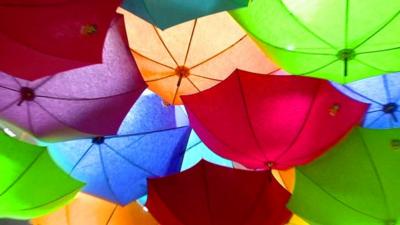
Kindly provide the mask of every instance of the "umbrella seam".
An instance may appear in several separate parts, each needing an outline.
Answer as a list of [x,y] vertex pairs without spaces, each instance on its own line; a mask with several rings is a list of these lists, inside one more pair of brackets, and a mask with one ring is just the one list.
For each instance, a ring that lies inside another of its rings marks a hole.
[[118,207],[118,204],[116,204],[113,210],[107,220],[107,221],[105,225],[109,225]]
[[395,50],[400,49],[400,46],[396,47],[395,47],[379,50],[374,50],[362,52],[358,52],[357,55],[366,54],[374,53],[378,53],[382,52]]
[[94,145],[93,143],[87,148],[89,149],[86,149],[84,153],[78,160],[70,170],[69,175],[73,175],[72,174],[76,168],[80,163],[86,156],[91,149]]
[[130,48],[131,52],[134,54],[140,55],[139,56],[144,58],[159,65],[163,66],[172,70],[174,70],[176,69],[172,67],[157,61],[151,58],[140,53],[132,48]]
[[[358,95],[358,96],[363,98],[367,100],[377,104],[383,106],[384,104],[377,101],[366,96],[362,94],[357,91],[353,90],[352,88],[347,85],[342,85],[342,87],[343,87],[347,90],[354,94]],[[380,109],[379,111],[381,111]]]
[[35,97],[39,98],[43,98],[59,100],[70,101],[87,101],[102,100],[121,96],[130,94],[141,90],[138,87],[137,89],[113,95],[100,97],[88,98],[84,98],[66,97],[59,97],[44,95],[36,95]]
[[101,167],[102,167],[103,175],[106,181],[106,183],[115,201],[119,202],[119,200],[111,185],[107,172],[105,168],[102,152],[101,146],[99,144],[98,149],[99,155]]
[[201,75],[190,73],[191,76],[194,76],[209,80],[220,82],[224,80],[212,78]]
[[308,176],[301,171],[301,170],[298,169],[295,171],[300,173],[322,191],[331,198],[339,203],[344,206],[364,216],[380,221],[386,221],[385,219],[377,217],[374,216],[357,209],[353,207],[342,201],[330,193],[319,185],[313,180]]
[[197,18],[196,20],[195,18],[193,28],[191,33],[187,49],[185,56],[184,62],[183,65],[185,65],[186,64],[189,53],[191,47],[192,41],[194,34],[197,22]]
[[198,92],[202,92],[201,91],[194,83],[189,77],[186,77],[186,78]]
[[23,170],[21,174],[18,175],[16,179],[12,182],[1,192],[0,193],[0,198],[10,190],[15,184],[21,180],[32,167],[39,159],[43,155],[46,150],[42,150],[34,159],[35,160],[31,161],[29,165]]
[[175,66],[179,66],[179,65],[177,61],[172,54],[164,41],[158,31],[156,27],[153,25],[154,30],[157,35],[157,36],[161,42],[167,52],[175,63],[177,65]]

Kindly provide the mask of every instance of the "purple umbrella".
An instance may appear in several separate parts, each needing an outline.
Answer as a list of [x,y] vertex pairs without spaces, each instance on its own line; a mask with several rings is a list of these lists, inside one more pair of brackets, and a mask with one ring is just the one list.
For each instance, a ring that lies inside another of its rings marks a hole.
[[145,85],[139,73],[136,65],[130,54],[125,34],[123,16],[118,16],[112,23],[107,35],[103,52],[103,63],[63,72],[53,76],[46,77],[33,81],[22,80],[0,72],[0,118],[13,123],[20,127],[28,130],[38,137],[49,140],[50,138],[67,139],[79,136],[83,134],[108,135],[115,134],[128,111],[145,88]]

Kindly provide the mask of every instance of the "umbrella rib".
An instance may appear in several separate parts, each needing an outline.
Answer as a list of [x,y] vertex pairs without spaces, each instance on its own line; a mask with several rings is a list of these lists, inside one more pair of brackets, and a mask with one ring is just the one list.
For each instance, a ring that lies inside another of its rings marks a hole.
[[220,82],[224,80],[212,78],[196,74],[190,73],[191,76],[194,76],[199,77],[204,79],[213,80],[211,81],[216,81]]
[[158,177],[162,177],[158,175],[139,165],[127,158],[121,154],[111,146],[109,144],[105,143],[104,143],[110,150],[120,157],[125,160],[134,167],[139,169],[152,176]]
[[357,95],[367,100],[382,106],[384,104],[382,103],[381,103],[364,95],[352,89],[346,85],[342,85],[343,88],[344,86],[344,88],[352,93]]
[[352,59],[362,64],[375,70],[379,70],[381,72],[379,73],[383,73],[398,72],[396,71],[387,71],[371,65],[366,63],[367,62],[362,61],[358,59]]
[[115,201],[119,202],[119,200],[111,185],[110,180],[105,167],[102,151],[100,144],[98,147],[98,150],[100,158],[100,162],[102,169],[104,177],[106,181],[106,183]]
[[62,121],[57,117],[54,115],[39,103],[35,101],[31,101],[34,102],[36,104],[51,117],[64,126],[68,127],[72,127],[72,126]]
[[5,111],[11,107],[19,101],[21,100],[17,99],[11,102],[5,106],[1,108],[0,109],[0,113],[4,112]]
[[154,82],[166,79],[173,76],[176,76],[176,74],[170,74],[172,75],[163,76],[165,77],[158,78],[147,80],[144,81],[146,82]]
[[372,113],[381,112],[383,110],[380,109],[378,110],[368,111],[367,114]]
[[353,207],[342,201],[336,197],[332,194],[331,194],[321,186],[318,184],[308,176],[305,174],[300,170],[296,170],[297,173],[297,171],[300,173],[307,179],[317,187],[323,192],[334,200],[341,204],[342,205],[360,214],[371,218],[380,221],[386,221],[385,219],[377,217],[374,216],[357,209]]
[[201,141],[198,142],[186,149],[184,153],[186,153],[193,149],[197,146],[201,144],[203,142]]
[[17,211],[25,211],[30,210],[37,209],[44,206],[48,205],[57,201],[75,192],[77,192],[82,188],[80,187],[79,187],[75,189],[74,190],[63,195],[49,202],[43,203],[30,208],[20,209]]
[[94,145],[94,143],[92,143],[85,151],[83,155],[82,153],[82,155],[74,165],[71,169],[69,173],[70,176],[74,171],[76,168],[80,163],[86,156],[91,149]]
[[198,92],[202,92],[201,91],[194,83],[189,77],[186,77],[186,78]]
[[323,81],[320,81],[317,89],[314,94],[304,120],[296,134],[285,150],[281,152],[275,160],[276,161],[280,160],[280,159],[290,151],[294,145],[298,140],[309,121],[311,113],[313,110],[314,106],[316,102],[320,92],[321,92],[322,84]]
[[188,45],[187,50],[185,56],[184,62],[183,65],[185,65],[186,64],[189,53],[191,47],[192,41],[194,34],[197,23],[197,19],[195,19],[194,22],[193,29],[192,29]]
[[377,30],[364,40],[355,47],[352,49],[354,50],[360,47],[371,39],[381,31],[387,26],[400,14],[400,10],[398,10],[392,17]]
[[0,84],[0,88],[6,89],[11,91],[18,92],[20,92],[18,90],[8,87],[1,85]]
[[118,204],[116,204],[113,210],[107,220],[107,221],[105,225],[109,225],[118,207]]
[[26,109],[28,124],[30,131],[32,131],[32,133],[35,133],[35,129],[34,128],[31,114],[31,110],[30,106],[31,106],[29,102],[27,102],[26,105]]
[[385,113],[383,113],[376,118],[374,118],[376,119],[372,121],[368,124],[364,126],[366,127],[370,127],[371,126],[385,115]]
[[329,66],[338,61],[340,60],[338,59],[336,59],[324,65],[312,70],[307,72],[301,73],[298,75],[307,75],[313,73],[314,73]]
[[374,53],[378,53],[382,52],[395,50],[400,49],[400,45],[399,47],[387,48],[389,49],[375,50],[362,52],[358,52],[357,55],[365,54]]
[[252,136],[256,144],[257,148],[261,154],[263,157],[264,155],[264,159],[268,158],[266,154],[262,149],[261,144],[254,128],[252,121],[251,121],[248,109],[248,106],[244,92],[241,79],[239,75],[237,78],[237,80],[239,87],[239,91],[242,101],[244,105],[244,112],[246,120],[251,131]]
[[282,1],[283,0],[279,0],[279,2],[282,6],[288,13],[297,23],[298,24],[304,29],[310,33],[310,34],[318,39],[324,43],[329,46],[333,49],[337,51],[338,50],[335,46],[324,39],[316,33],[307,27],[298,17],[294,15]]
[[22,172],[23,173],[20,173],[16,179],[1,192],[0,193],[0,198],[12,188],[22,177],[26,175],[26,174],[33,166],[39,159],[44,153],[47,150],[42,150],[31,162]]
[[245,35],[240,38],[240,39],[229,46],[221,51],[210,57],[197,64],[194,64],[196,65],[190,67],[189,69],[193,69],[205,63],[206,63],[211,60],[224,53],[230,49],[232,48],[243,40],[248,36],[246,35]]
[[42,95],[36,95],[36,97],[41,98],[54,99],[58,100],[73,101],[87,101],[100,100],[117,97],[125,95],[136,92],[140,89],[136,89],[134,90],[133,90],[117,94],[113,95],[100,97],[88,98],[84,98],[66,97],[61,97]]
[[157,64],[173,70],[174,70],[176,69],[172,67],[157,61],[152,59],[151,58],[144,55],[138,52],[131,48],[130,49],[131,52],[140,56],[148,60]]
[[54,75],[52,76],[50,76],[41,83],[39,84],[35,87],[33,87],[33,90],[37,90],[38,89],[47,83],[55,77],[57,76]]
[[390,103],[391,103],[392,99],[390,91],[388,87],[387,75],[386,77],[386,75],[382,75],[384,76],[381,76],[384,86],[385,93],[386,93],[387,102]]
[[176,66],[179,66],[178,62],[176,60],[173,56],[169,49],[168,48],[166,44],[159,33],[156,27],[153,25],[154,30],[156,33],[159,39],[166,50],[174,62],[175,62]]
[[175,127],[164,129],[151,131],[145,132],[135,133],[131,134],[127,134],[115,135],[107,136],[106,135],[107,139],[116,138],[124,137],[135,136],[151,134],[155,133],[168,131],[178,129],[185,128],[189,126],[182,126],[180,127]]
[[364,146],[365,151],[371,164],[373,170],[376,176],[379,186],[380,189],[382,193],[385,206],[388,214],[388,218],[392,218],[392,215],[391,210],[389,206],[386,193],[384,188],[382,179],[380,175],[376,164],[371,155],[371,153],[362,135],[358,129],[357,130],[357,131],[361,137],[362,142]]

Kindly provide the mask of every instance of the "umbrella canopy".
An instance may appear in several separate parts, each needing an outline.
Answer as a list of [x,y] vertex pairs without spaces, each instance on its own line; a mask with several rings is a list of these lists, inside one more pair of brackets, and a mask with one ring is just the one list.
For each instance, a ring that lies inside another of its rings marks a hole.
[[400,17],[398,17],[400,5],[400,1],[386,1],[383,5],[381,0],[349,1],[322,0],[304,1],[258,0],[251,2],[248,8],[232,11],[232,15],[251,35],[255,37],[268,55],[284,69],[293,74],[299,74],[325,78],[341,83],[349,82],[370,76],[399,71],[400,67],[398,60],[400,53],[400,44],[397,38],[400,34]]
[[188,142],[184,156],[182,165],[181,170],[182,171],[186,170],[197,164],[200,160],[204,159],[209,162],[219,165],[233,168],[233,162],[217,155],[208,148],[200,139],[197,134],[193,131],[192,131]]
[[68,71],[33,81],[22,80],[0,72],[0,113],[0,117],[25,129],[42,138],[69,138],[80,135],[77,131],[101,135],[108,135],[116,133],[124,117],[145,87],[144,83],[131,56],[127,46],[122,15],[119,16],[113,23],[107,35],[104,51],[104,63]]
[[80,193],[72,203],[54,213],[31,221],[31,225],[158,225],[157,221],[136,202],[130,204],[124,207],[86,194]]
[[188,120],[183,111],[180,111],[174,107],[164,107],[160,98],[153,94],[141,96],[128,114],[119,130],[118,135],[110,136],[102,136],[59,143],[50,146],[51,155],[60,166],[74,177],[87,183],[84,191],[120,204],[125,205],[147,193],[147,177],[159,177],[180,171],[183,156],[191,130],[188,124]]
[[82,0],[78,1],[52,0],[20,0],[16,1],[6,0],[1,0],[0,5],[0,70],[26,80],[32,80],[74,68],[102,62],[102,51],[105,37],[109,26],[112,19],[115,15],[115,10],[122,0]]
[[[303,219],[296,215],[293,215],[289,222],[288,221],[287,225],[309,225],[308,223],[303,220]],[[312,224],[315,225],[317,224]]]
[[338,141],[359,121],[369,105],[355,101],[335,89],[326,81],[318,79],[298,76],[285,76],[259,75],[243,71],[236,70],[228,79],[216,86],[200,93],[182,97],[189,115],[191,125],[207,146],[216,153],[228,159],[238,162],[251,169],[284,169],[309,162],[324,152]]
[[283,225],[290,219],[291,213],[285,208],[290,195],[273,177],[269,171],[254,172],[252,171],[238,170],[215,165],[202,160],[195,166],[179,174],[163,178],[149,180],[149,197],[147,206],[155,218],[163,225],[212,225],[221,224],[237,225],[241,224],[254,225]]
[[150,89],[162,97],[169,104],[181,104],[180,95],[196,93],[215,85],[226,78],[237,68],[254,72],[267,73],[277,70],[276,66],[271,63],[234,20],[226,13],[221,13],[188,22],[163,31],[121,9],[125,16],[128,37],[132,51],[142,75]]
[[355,128],[345,140],[319,159],[310,164],[296,169],[296,187],[289,205],[293,212],[308,220],[321,224],[339,225],[348,224],[379,225],[397,225],[400,218],[400,182],[398,178],[400,157],[399,144],[399,129],[383,130],[372,130],[361,128]]
[[364,119],[363,126],[369,128],[396,128],[400,127],[400,113],[399,109],[400,99],[400,73],[395,73],[361,80],[344,85],[333,84],[336,88],[351,97],[359,101],[365,102],[371,104]]
[[82,183],[72,178],[59,169],[51,159],[46,148],[33,145],[22,142],[10,137],[2,132],[0,132],[0,141],[1,145],[0,152],[0,172],[1,176],[0,183],[0,218],[8,218],[25,219],[44,215],[57,209],[71,200],[82,187]]
[[191,1],[183,0],[164,0],[160,1],[154,0],[125,0],[123,7],[127,10],[131,12],[152,24],[162,29],[165,29],[183,22],[218,12],[234,9],[247,6],[249,0],[189,0]]

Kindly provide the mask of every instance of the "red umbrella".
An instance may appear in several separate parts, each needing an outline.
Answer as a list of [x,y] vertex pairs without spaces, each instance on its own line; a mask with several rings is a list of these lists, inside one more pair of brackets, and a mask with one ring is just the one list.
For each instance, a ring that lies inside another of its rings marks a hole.
[[183,101],[187,109],[192,126],[199,136],[209,148],[218,154],[226,158],[240,163],[251,169],[284,169],[309,162],[327,150],[338,141],[355,125],[359,123],[366,110],[368,105],[354,100],[342,94],[334,88],[325,80],[298,76],[287,76],[257,75],[252,73],[236,70],[227,80],[212,88],[200,93],[183,97]]
[[252,171],[238,170],[215,165],[202,160],[195,166],[179,174],[167,177],[155,179],[149,179],[148,188],[148,197],[147,206],[154,217],[163,225],[251,225],[283,225],[290,219],[291,213],[286,207],[290,194],[275,180],[270,172],[262,171],[256,172]]
[[15,1],[7,0],[0,0],[0,71],[2,71],[27,80],[32,80],[62,71],[97,63],[101,63],[102,59],[102,52],[104,40],[109,26],[112,19],[115,15],[115,10],[122,0],[84,0],[76,1],[54,0],[19,0]]

